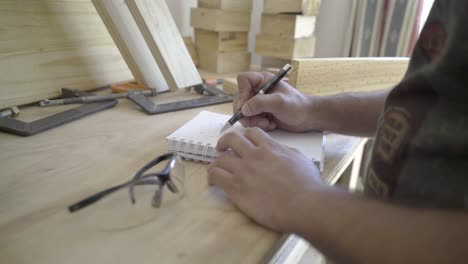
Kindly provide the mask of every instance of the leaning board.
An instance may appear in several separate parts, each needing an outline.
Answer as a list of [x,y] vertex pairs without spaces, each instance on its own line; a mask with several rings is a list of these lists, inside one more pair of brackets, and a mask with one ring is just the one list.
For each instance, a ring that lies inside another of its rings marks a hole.
[[201,78],[193,62],[168,8],[167,3],[163,0],[125,0],[149,48],[169,86],[171,89],[191,87],[202,83]]
[[25,104],[60,95],[60,88],[66,87],[84,90],[99,87],[111,83],[133,79],[132,75],[98,15],[92,3],[86,0],[44,0],[40,1],[30,0],[21,1],[5,0],[0,2],[0,109],[12,106]]

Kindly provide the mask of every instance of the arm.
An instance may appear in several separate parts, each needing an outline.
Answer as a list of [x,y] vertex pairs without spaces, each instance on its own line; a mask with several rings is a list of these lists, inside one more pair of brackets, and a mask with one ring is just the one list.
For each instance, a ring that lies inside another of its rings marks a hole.
[[461,210],[448,210],[405,208],[349,193],[323,183],[315,166],[301,154],[274,141],[263,130],[252,128],[243,133],[229,133],[220,138],[217,147],[220,152],[227,150],[208,167],[208,183],[220,186],[237,206],[241,210],[255,221],[276,231],[287,233],[295,233],[307,239],[328,257],[343,263],[461,263],[468,259],[468,212]]
[[265,130],[271,130],[277,128],[294,132],[301,132],[309,130],[320,130],[352,135],[369,136],[375,133],[378,117],[382,109],[389,90],[359,93],[349,93],[332,96],[306,96],[285,82],[280,82],[269,94],[253,97],[254,92],[273,76],[268,73],[245,73],[238,75],[239,95],[234,101],[233,110],[236,111],[241,108],[245,117],[240,122],[246,127],[259,127]]
[[447,210],[404,208],[348,193],[331,187],[327,187],[319,191],[309,191],[300,203],[301,211],[304,213],[291,222],[291,230],[308,240],[328,257],[342,263],[462,263],[468,258],[468,213],[461,210]]
[[315,117],[308,120],[309,124],[307,126],[323,131],[359,136],[373,136],[376,130],[378,118],[384,106],[385,100],[390,90],[389,89],[380,91],[356,93],[347,93],[331,96],[309,97],[310,103],[310,108],[309,112]]

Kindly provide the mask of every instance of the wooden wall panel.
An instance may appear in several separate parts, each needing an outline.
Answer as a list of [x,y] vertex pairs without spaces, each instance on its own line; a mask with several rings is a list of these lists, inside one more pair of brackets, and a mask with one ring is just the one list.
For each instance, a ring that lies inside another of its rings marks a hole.
[[60,88],[65,87],[75,88],[84,90],[94,88],[115,82],[128,80],[133,78],[129,70],[91,2],[86,0],[26,0],[22,1],[4,0],[0,2],[0,109],[12,106],[24,104],[60,95]]

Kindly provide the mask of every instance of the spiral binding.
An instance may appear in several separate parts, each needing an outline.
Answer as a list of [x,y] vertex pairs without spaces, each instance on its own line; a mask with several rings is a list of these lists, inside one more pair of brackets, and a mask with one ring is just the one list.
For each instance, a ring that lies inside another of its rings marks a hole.
[[209,143],[204,145],[203,142],[198,142],[195,144],[194,140],[185,141],[185,139],[181,139],[173,137],[174,138],[169,138],[167,142],[169,151],[178,152],[183,159],[196,161],[197,162],[202,162],[207,163],[211,160],[215,158],[217,154],[214,147]]

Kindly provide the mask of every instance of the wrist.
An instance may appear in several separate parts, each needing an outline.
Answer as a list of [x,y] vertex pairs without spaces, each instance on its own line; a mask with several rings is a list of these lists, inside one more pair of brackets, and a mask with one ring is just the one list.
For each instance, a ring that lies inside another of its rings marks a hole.
[[327,104],[324,96],[306,96],[306,109],[305,114],[307,115],[306,120],[304,126],[306,130],[318,130],[322,131],[326,130],[326,123],[325,125],[326,120],[324,120],[323,115],[324,111],[326,114],[327,108],[326,110]]
[[307,237],[312,233],[317,233],[313,230],[319,230],[323,228],[324,220],[329,209],[328,204],[327,206],[328,201],[332,200],[339,196],[346,196],[347,192],[335,187],[333,187],[322,183],[315,186],[308,188],[295,196],[292,202],[292,210],[289,221],[287,224],[287,232],[297,234],[303,237]]

